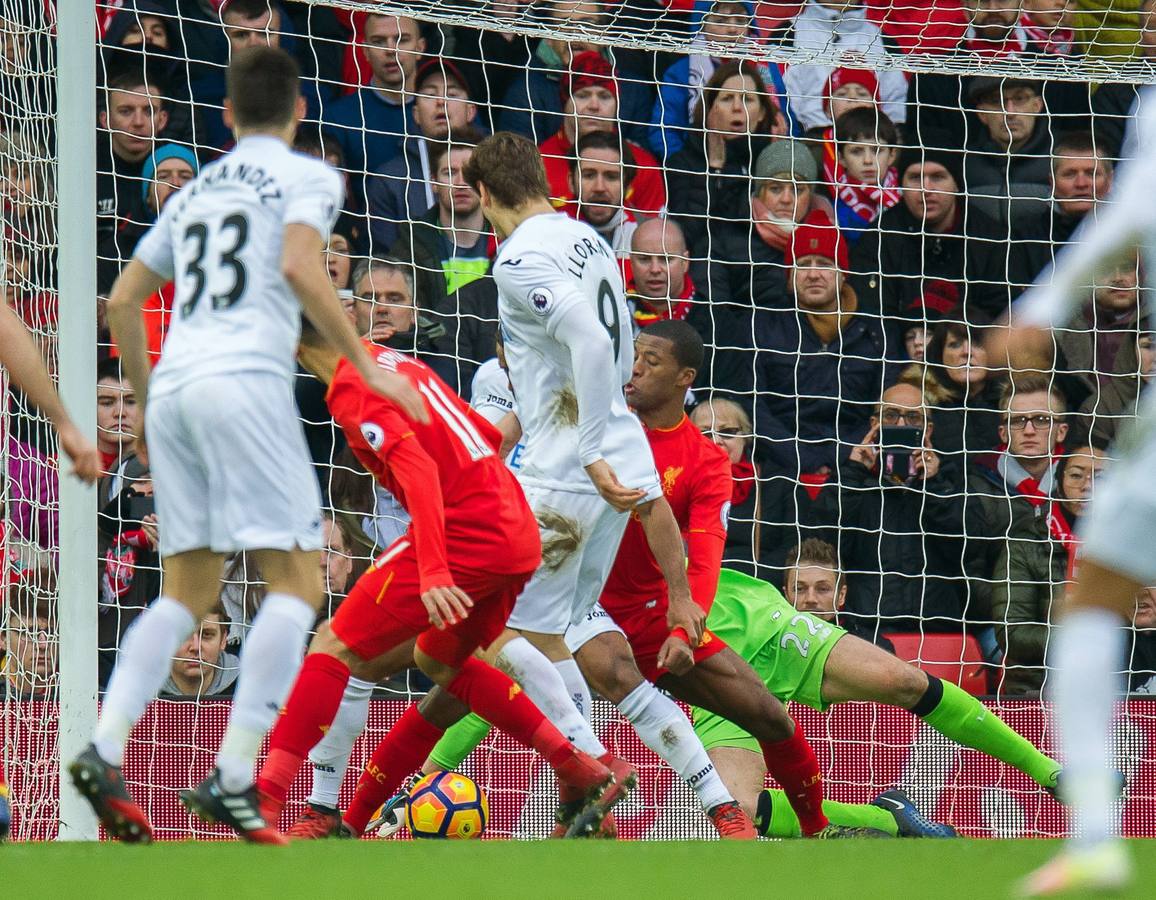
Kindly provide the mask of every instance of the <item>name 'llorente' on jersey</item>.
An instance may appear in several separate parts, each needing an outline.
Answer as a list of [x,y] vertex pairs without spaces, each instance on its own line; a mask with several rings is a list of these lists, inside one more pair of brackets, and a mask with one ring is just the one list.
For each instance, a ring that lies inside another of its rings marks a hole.
[[523,483],[593,493],[579,456],[579,413],[570,349],[554,336],[559,322],[578,304],[588,304],[597,317],[599,331],[591,334],[590,341],[611,339],[617,371],[609,416],[602,439],[602,455],[625,486],[644,488],[657,482],[653,461],[640,423],[627,406],[621,387],[630,380],[633,357],[632,325],[618,263],[606,242],[589,226],[560,213],[538,215],[524,221],[500,247],[493,274],[499,291],[499,312],[506,358],[526,441],[519,478]]
[[327,239],[343,203],[343,185],[337,173],[322,161],[295,152],[272,136],[253,135],[242,138],[234,150],[208,166],[166,204],[156,224],[142,239],[134,256],[151,270],[176,282],[173,315],[163,354],[151,380],[153,394],[174,389],[205,374],[244,371],[273,372],[291,380],[300,330],[300,304],[281,273],[284,227],[297,223],[311,226]]

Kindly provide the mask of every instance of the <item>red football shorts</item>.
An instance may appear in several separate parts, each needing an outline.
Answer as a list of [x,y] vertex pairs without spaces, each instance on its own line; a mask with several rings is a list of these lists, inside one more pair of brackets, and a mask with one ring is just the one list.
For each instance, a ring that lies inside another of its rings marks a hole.
[[[433,627],[421,599],[420,581],[415,548],[411,539],[406,535],[393,543],[358,580],[330,623],[332,631],[349,649],[365,660],[374,659],[415,636],[422,652],[446,665],[458,667],[480,647],[486,647],[501,634],[518,596],[533,573],[501,574],[451,568],[455,584],[469,596],[474,603],[467,618],[442,630]],[[450,559],[455,556],[453,544],[446,547]]]
[[[667,673],[667,669],[660,668],[657,661],[662,645],[670,635],[670,628],[667,623],[665,609],[639,609],[634,615],[614,620],[626,635],[640,672],[648,681],[655,682]],[[705,630],[699,645],[693,652],[696,665],[727,648],[727,644],[708,630]]]

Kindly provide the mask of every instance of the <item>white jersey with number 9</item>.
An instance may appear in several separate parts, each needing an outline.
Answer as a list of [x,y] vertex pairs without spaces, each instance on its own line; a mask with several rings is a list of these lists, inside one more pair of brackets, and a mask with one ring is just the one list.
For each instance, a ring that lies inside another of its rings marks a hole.
[[166,204],[157,223],[140,242],[134,256],[149,269],[176,282],[170,329],[161,359],[151,379],[151,394],[168,392],[203,375],[262,370],[292,378],[300,327],[300,305],[281,273],[284,227],[295,222],[311,226],[326,240],[342,206],[343,188],[339,175],[324,162],[295,152],[274,136],[245,136],[233,151],[209,165]]
[[641,425],[626,403],[620,388],[630,380],[633,362],[633,330],[618,262],[608,245],[590,226],[561,213],[537,215],[523,222],[501,246],[493,271],[499,291],[499,311],[506,358],[526,442],[519,480],[525,484],[582,492],[595,492],[579,460],[578,407],[569,348],[554,337],[554,325],[576,304],[591,304],[602,329],[590,339],[604,341],[608,333],[613,347],[617,376],[602,445],[602,455],[625,486],[646,488],[656,481],[652,456]]

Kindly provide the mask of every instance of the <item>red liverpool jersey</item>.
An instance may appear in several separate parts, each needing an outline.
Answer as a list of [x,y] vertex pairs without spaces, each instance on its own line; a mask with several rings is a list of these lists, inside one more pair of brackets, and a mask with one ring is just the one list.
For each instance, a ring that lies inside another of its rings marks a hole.
[[452,550],[454,568],[514,574],[534,570],[541,559],[537,523],[514,476],[496,454],[502,436],[490,423],[470,409],[429,367],[412,357],[365,342],[380,367],[406,376],[421,391],[431,415],[429,424],[411,423],[394,404],[368,389],[353,366],[343,359],[338,365],[327,394],[328,407],[360,462],[410,513],[423,590],[434,584],[448,584],[447,544]]
[[[731,465],[725,450],[706,439],[685,415],[679,425],[667,430],[646,429],[647,435],[666,498],[671,506],[688,548],[688,575],[693,599],[708,612],[714,599],[726,536],[726,524],[732,493]],[[667,586],[637,516],[632,514],[600,602],[612,617],[627,616],[654,600],[665,610],[667,599]]]

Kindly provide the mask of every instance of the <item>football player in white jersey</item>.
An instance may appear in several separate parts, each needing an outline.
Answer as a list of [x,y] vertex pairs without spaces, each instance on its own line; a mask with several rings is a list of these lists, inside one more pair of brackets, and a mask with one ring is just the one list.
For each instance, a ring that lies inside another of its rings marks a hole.
[[479,143],[465,169],[466,179],[481,197],[482,208],[502,242],[494,264],[504,353],[525,439],[517,475],[542,529],[543,563],[518,600],[506,631],[492,647],[499,665],[518,679],[538,706],[580,749],[606,761],[611,758],[582,715],[590,709],[589,690],[562,637],[571,623],[583,618],[602,590],[630,514],[638,516],[671,588],[671,626],[696,644],[702,635],[703,615],[689,594],[681,535],[663,492],[642,427],[627,407],[622,386],[631,379],[633,340],[620,269],[607,243],[587,225],[553,210],[539,151],[530,140],[508,133],[497,133]]
[[[411,417],[426,420],[424,403],[409,382],[374,365],[341,308],[322,261],[322,251],[343,201],[341,179],[327,164],[289,150],[304,107],[296,63],[281,49],[259,46],[235,53],[228,69],[225,114],[239,141],[233,151],[206,167],[168,203],[112,290],[107,314],[145,418],[149,457],[155,484],[164,577],[162,594],[126,633],[91,746],[69,767],[74,784],[93,806],[109,833],[125,841],[148,841],[152,835],[146,815],[127,793],[120,769],[127,737],[166,678],[174,653],[217,599],[226,554],[251,551],[269,589],[245,642],[240,678],[213,774],[181,799],[199,817],[227,824],[250,842],[283,843],[284,838],[263,820],[252,770],[261,740],[288,696],[323,595],[319,565],[321,538],[320,496],[293,400],[292,384],[302,311],[376,391],[401,403]],[[176,285],[172,323],[161,360],[151,377],[140,310],[146,299],[171,279]]]
[[[1072,837],[1062,853],[1031,875],[1020,887],[1025,896],[1122,889],[1131,878],[1131,864],[1120,836],[1119,774],[1112,763],[1110,731],[1116,703],[1123,689],[1120,675],[1125,657],[1126,629],[1135,614],[1137,593],[1156,582],[1156,539],[1152,538],[1156,514],[1156,484],[1151,476],[1156,462],[1156,396],[1149,388],[1140,401],[1137,421],[1118,444],[1119,460],[1097,487],[1088,513],[1082,517],[1074,584],[1067,597],[1057,632],[1048,648],[1054,700],[1065,764],[1058,786],[1060,798],[1073,807]],[[1007,360],[1013,368],[1050,369],[1053,356],[1053,329],[1067,327],[1091,299],[1092,287],[1120,266],[1142,267],[1149,280],[1156,265],[1156,206],[1151,199],[1151,185],[1156,172],[1156,158],[1145,155],[1133,158],[1121,169],[1109,203],[1090,216],[1071,244],[1013,308],[1010,328],[993,329],[990,348],[993,360]],[[1156,134],[1152,87],[1146,104],[1139,102],[1131,136],[1135,147],[1151,147]],[[1140,293],[1149,308],[1136,310],[1139,321],[1153,314],[1150,288]]]

